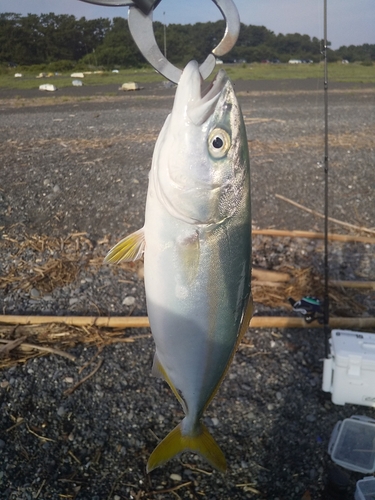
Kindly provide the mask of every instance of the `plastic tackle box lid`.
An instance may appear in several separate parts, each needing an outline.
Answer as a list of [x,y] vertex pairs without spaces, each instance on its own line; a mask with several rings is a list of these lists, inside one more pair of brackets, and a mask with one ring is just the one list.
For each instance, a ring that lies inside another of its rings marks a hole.
[[356,358],[357,362],[359,362],[363,369],[375,371],[375,334],[371,333],[359,332],[338,329],[332,331],[331,340],[331,349],[332,353],[335,357],[335,363],[339,366],[347,367],[351,359]]
[[366,473],[371,473],[375,472],[375,420],[364,416],[351,416],[353,417],[337,422],[333,430],[328,447],[328,451],[333,461],[345,468],[355,471]]
[[355,500],[373,500],[375,497],[375,477],[366,477],[361,480],[357,481],[356,486],[355,496]]

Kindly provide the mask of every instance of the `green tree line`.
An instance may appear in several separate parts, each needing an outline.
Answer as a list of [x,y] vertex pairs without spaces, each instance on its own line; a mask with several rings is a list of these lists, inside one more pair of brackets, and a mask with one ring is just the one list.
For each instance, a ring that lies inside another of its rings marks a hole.
[[[68,69],[78,62],[95,66],[112,66],[131,67],[143,65],[145,61],[132,40],[126,19],[118,17],[109,20],[103,18],[88,20],[84,17],[78,19],[71,15],[62,15],[48,14],[23,16],[13,13],[1,13],[0,18],[0,63],[23,65],[48,64],[64,61]],[[241,24],[240,36],[235,48],[223,58],[224,62],[244,61],[249,62],[260,62],[265,60],[285,62],[292,58],[317,62],[321,60],[322,42],[317,38],[299,34],[276,34],[265,27]],[[168,58],[172,63],[184,63],[193,58],[202,61],[221,39],[225,29],[224,21],[190,24],[171,24],[166,27]],[[328,61],[346,59],[350,62],[359,61],[375,62],[375,45],[365,44],[360,46],[341,47],[336,51],[328,49]],[[155,37],[159,45],[163,50],[164,28],[162,23],[154,22]]]

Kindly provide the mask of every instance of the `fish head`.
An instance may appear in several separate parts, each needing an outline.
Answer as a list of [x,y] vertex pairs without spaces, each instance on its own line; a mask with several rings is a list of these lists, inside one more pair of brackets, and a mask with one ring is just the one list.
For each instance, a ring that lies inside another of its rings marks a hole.
[[197,61],[191,61],[185,68],[178,85],[173,108],[160,134],[154,153],[152,175],[157,196],[172,216],[192,224],[217,224],[225,219],[234,215],[244,201],[248,189],[249,163],[246,133],[240,108],[232,85],[224,70],[220,70],[208,90],[203,90],[204,85]]

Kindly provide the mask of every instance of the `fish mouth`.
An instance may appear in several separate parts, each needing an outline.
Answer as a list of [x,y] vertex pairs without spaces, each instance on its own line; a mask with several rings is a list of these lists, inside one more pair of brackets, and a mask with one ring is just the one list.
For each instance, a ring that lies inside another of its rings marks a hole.
[[188,107],[188,115],[191,121],[196,125],[201,125],[213,114],[220,96],[228,79],[228,78],[224,70],[220,70],[209,87],[204,90],[202,89],[203,83],[201,81],[200,92],[200,101]]
[[192,123],[199,126],[203,124],[213,113],[220,96],[228,80],[228,77],[224,70],[220,70],[210,85],[206,86],[199,72],[199,64],[195,61],[190,61],[185,68],[180,79],[177,90],[173,109],[172,116],[187,116]]

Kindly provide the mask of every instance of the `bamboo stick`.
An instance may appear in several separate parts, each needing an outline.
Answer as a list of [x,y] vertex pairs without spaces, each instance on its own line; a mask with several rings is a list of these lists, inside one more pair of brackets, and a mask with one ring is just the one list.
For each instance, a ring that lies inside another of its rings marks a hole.
[[[88,326],[92,326],[112,328],[149,328],[149,324],[148,317],[105,317],[83,316],[30,316],[8,315],[0,315],[0,324],[29,325],[61,323],[76,327]],[[280,317],[254,316],[251,320],[250,327],[257,328],[320,328],[321,326],[316,321],[310,324],[306,323],[304,319],[299,317]],[[375,328],[375,317],[330,317],[330,327],[335,328]]]
[[[362,231],[373,235],[375,234],[375,230],[370,229],[362,226],[359,226],[348,223],[329,217],[328,219],[329,221],[342,226],[359,231]],[[293,205],[305,211],[321,218],[324,218],[324,214],[321,213],[304,206],[279,194],[276,194],[275,197]]]
[[375,290],[375,281],[358,281],[336,280],[330,280],[330,285],[337,287],[349,288],[362,289],[371,289]]
[[[252,235],[258,235],[280,237],[304,238],[309,239],[324,239],[324,233],[320,232],[316,232],[295,230],[291,230],[263,229],[252,229]],[[371,244],[375,244],[375,238],[368,237],[364,236],[348,235],[341,235],[332,233],[328,233],[328,238],[330,241],[353,242],[358,242]]]
[[289,274],[284,272],[274,271],[264,270],[266,269],[253,268],[252,271],[252,277],[256,279],[256,280],[268,282],[288,282],[291,278]]

